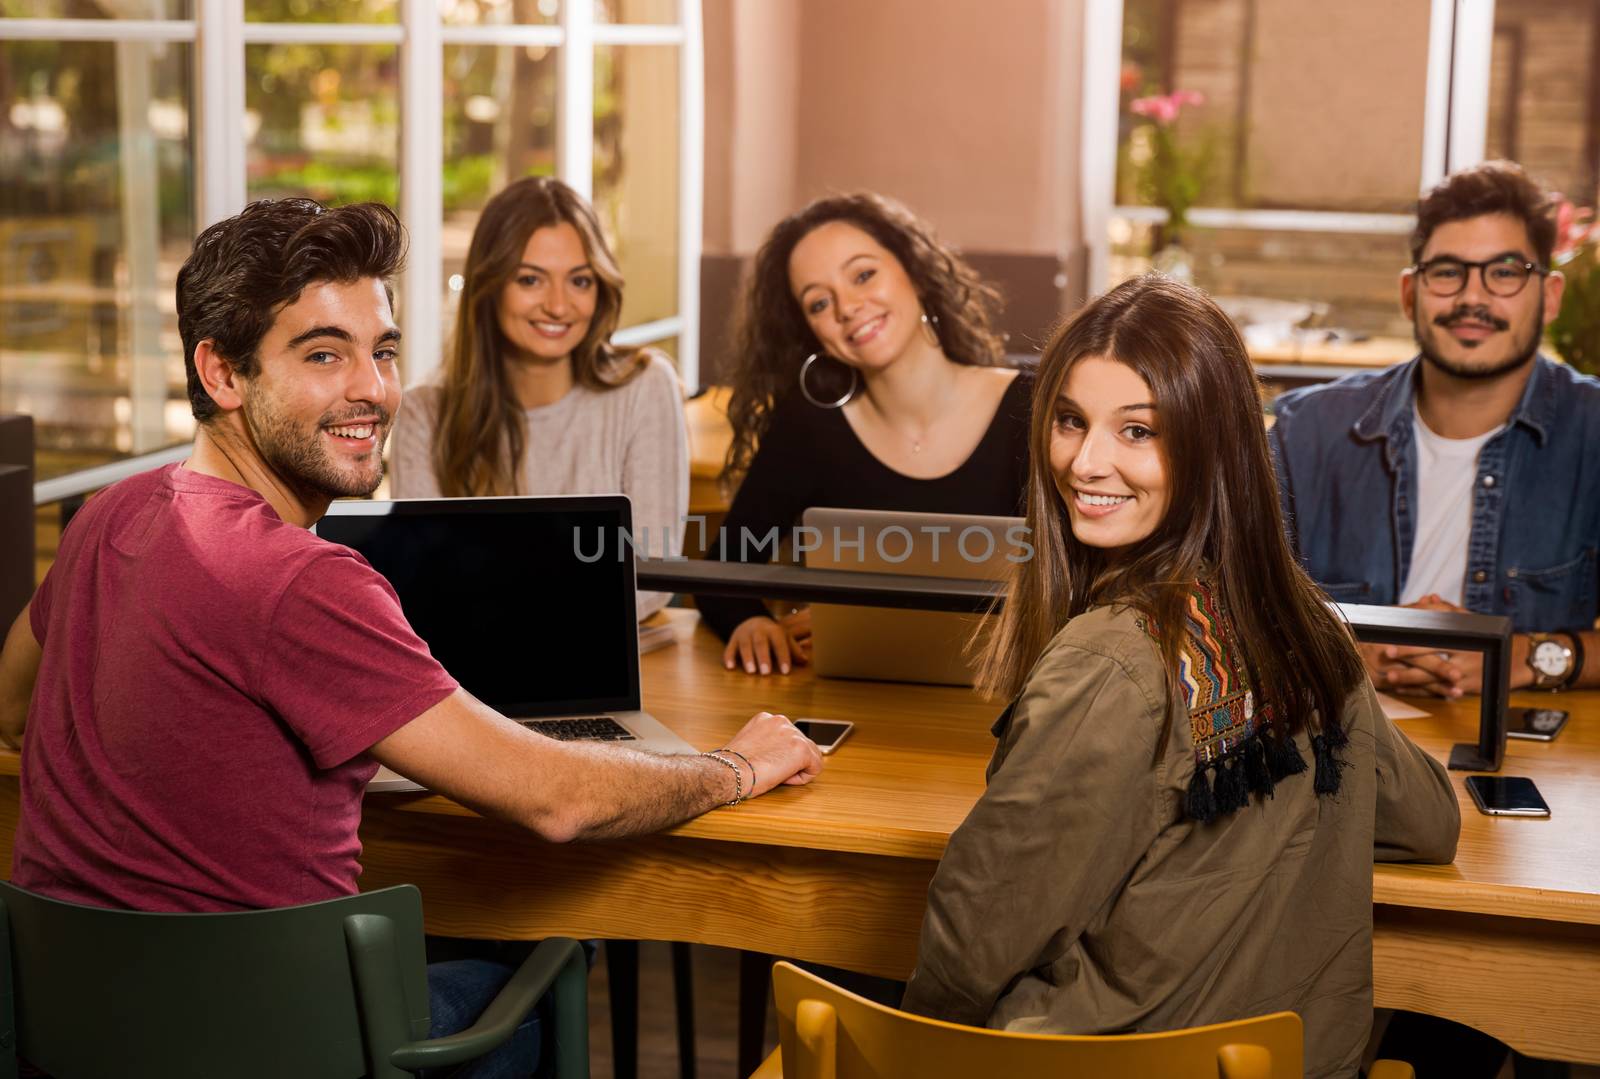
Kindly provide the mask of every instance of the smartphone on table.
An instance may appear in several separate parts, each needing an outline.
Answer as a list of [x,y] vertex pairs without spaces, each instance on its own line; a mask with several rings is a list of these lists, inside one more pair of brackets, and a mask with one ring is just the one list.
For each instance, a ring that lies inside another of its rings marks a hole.
[[1541,708],[1511,709],[1507,719],[1507,737],[1545,741],[1552,741],[1567,722],[1568,713],[1564,710]]
[[1466,786],[1480,811],[1489,815],[1498,815],[1549,818],[1552,812],[1529,777],[1471,775],[1466,778]]
[[832,753],[854,727],[854,722],[811,718],[799,718],[792,721],[801,732],[816,744],[821,753],[826,754]]

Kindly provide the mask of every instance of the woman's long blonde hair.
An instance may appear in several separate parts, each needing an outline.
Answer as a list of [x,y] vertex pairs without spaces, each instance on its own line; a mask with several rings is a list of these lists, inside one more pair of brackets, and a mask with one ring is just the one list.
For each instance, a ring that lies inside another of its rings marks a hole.
[[432,464],[441,492],[447,496],[516,494],[525,444],[524,415],[511,386],[504,357],[510,348],[499,328],[498,307],[503,288],[516,274],[529,238],[537,229],[568,223],[578,232],[597,283],[596,308],[588,330],[571,354],[576,383],[594,389],[611,389],[626,383],[644,368],[648,355],[640,349],[618,349],[609,342],[620,316],[624,280],[591,206],[567,185],[551,177],[529,177],[510,184],[486,204],[474,232],[465,264],[463,288],[453,338],[445,360]]
[[[1230,320],[1203,292],[1156,274],[1126,282],[1090,303],[1056,334],[1044,351],[1032,401],[1027,516],[1035,556],[1015,566],[998,624],[982,657],[978,686],[992,695],[1015,696],[1053,636],[1074,616],[1106,603],[1128,604],[1150,618],[1168,674],[1169,700],[1179,699],[1177,677],[1191,589],[1201,576],[1215,584],[1254,690],[1258,715],[1268,708],[1291,732],[1304,729],[1315,716],[1334,742],[1345,699],[1365,676],[1353,639],[1290,551],[1260,406],[1260,386],[1241,339]],[[1061,390],[1077,361],[1098,355],[1124,364],[1140,375],[1152,392],[1170,502],[1154,534],[1115,557],[1076,540],[1049,461]],[[1161,744],[1173,720],[1168,709]]]

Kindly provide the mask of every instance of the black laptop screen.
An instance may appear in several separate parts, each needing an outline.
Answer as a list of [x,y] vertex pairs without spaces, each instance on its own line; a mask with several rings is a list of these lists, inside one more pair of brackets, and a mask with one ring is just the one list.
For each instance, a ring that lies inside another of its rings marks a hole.
[[618,496],[588,498],[410,500],[394,502],[336,503],[317,526],[318,535],[359,551],[395,588],[407,619],[445,669],[472,694],[508,716],[550,716],[637,709],[639,705],[637,628],[632,559],[619,557],[618,529],[629,521],[628,502]]

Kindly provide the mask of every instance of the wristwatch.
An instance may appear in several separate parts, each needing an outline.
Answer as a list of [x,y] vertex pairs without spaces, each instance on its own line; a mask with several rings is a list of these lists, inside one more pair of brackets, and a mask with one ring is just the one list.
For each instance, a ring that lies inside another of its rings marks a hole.
[[1579,661],[1576,649],[1581,647],[1575,635],[1534,633],[1529,635],[1530,643],[1527,662],[1534,675],[1534,688],[1554,691],[1564,688],[1574,679],[1579,667]]

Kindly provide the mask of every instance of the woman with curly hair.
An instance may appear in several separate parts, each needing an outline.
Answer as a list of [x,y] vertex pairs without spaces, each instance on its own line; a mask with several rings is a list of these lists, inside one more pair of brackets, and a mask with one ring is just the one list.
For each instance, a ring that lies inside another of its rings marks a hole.
[[[758,252],[738,320],[730,419],[734,433],[722,478],[739,488],[710,557],[742,561],[754,553],[742,537],[760,538],[795,525],[805,509],[813,506],[1014,516],[1020,513],[1026,472],[1027,390],[1017,371],[1003,366],[1002,340],[989,321],[1000,296],[905,207],[880,195],[864,193],[820,199],[778,224]],[[809,612],[774,620],[760,601],[703,596],[696,599],[708,624],[727,641],[724,663],[751,673],[786,672],[809,657]]]
[[1240,336],[1225,314],[1196,288],[1156,275],[1125,282],[1088,305],[1045,349],[1035,386],[1028,521],[1035,557],[1015,565],[999,625],[989,641],[980,686],[1011,701],[993,729],[998,739],[985,793],[951,838],[930,886],[915,968],[902,1007],[948,1021],[1039,1033],[1150,1033],[1293,1009],[1305,1023],[1305,1075],[1355,1077],[1372,1025],[1372,860],[1450,862],[1458,840],[1459,809],[1448,773],[1385,718],[1349,631],[1295,559],[1285,534],[1260,408],[1259,385]]
[[[633,533],[639,549],[656,555],[677,554],[688,496],[688,449],[681,388],[669,359],[654,350],[616,347],[609,341],[620,319],[623,279],[590,205],[558,179],[519,179],[491,199],[482,212],[469,248],[454,336],[439,383],[411,390],[395,432],[391,463],[396,497],[500,495],[626,494],[633,502]],[[637,614],[642,619],[666,603],[665,593],[640,593]]]

